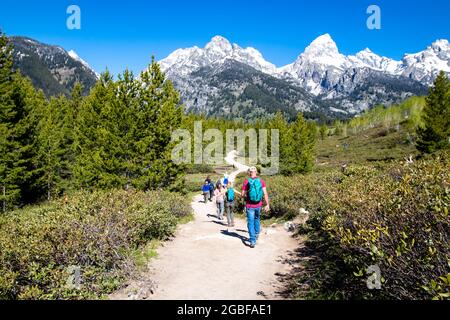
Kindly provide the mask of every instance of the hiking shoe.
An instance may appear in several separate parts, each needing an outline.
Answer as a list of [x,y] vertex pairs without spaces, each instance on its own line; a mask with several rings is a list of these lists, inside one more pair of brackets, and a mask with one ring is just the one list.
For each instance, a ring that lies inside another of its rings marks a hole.
[[255,244],[250,244],[250,248],[255,248]]

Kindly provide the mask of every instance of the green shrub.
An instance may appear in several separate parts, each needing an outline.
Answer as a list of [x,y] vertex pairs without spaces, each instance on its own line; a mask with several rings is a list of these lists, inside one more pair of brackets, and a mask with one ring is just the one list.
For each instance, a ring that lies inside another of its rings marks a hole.
[[[433,280],[448,274],[450,258],[449,253],[449,242],[450,220],[448,214],[450,195],[450,162],[448,157],[444,155],[435,159],[423,161],[411,166],[394,166],[387,170],[379,170],[362,167],[344,179],[331,196],[332,207],[322,220],[322,230],[326,232],[330,239],[335,240],[336,249],[340,254],[345,269],[342,273],[347,277],[346,282],[351,291],[344,293],[348,298],[426,299],[433,297],[422,287],[428,285]],[[382,275],[382,290],[367,291],[365,272],[366,268],[371,265],[379,265]]]
[[[144,244],[153,239],[166,239],[173,235],[178,219],[190,213],[189,204],[183,197],[166,192],[136,192],[115,191],[111,192],[80,192],[63,200],[55,201],[44,205],[27,208],[0,217],[0,299],[74,299],[97,298],[118,288],[122,282],[134,269],[132,253],[139,245]],[[81,273],[81,288],[77,289],[67,285],[71,266],[79,266]]]
[[[450,203],[450,157],[445,153],[437,156],[417,162],[413,165],[401,164],[390,164],[382,166],[351,166],[344,173],[337,171],[290,178],[273,177],[267,179],[272,205],[272,215],[289,219],[298,214],[299,208],[304,207],[311,213],[305,229],[309,235],[306,247],[298,252],[309,257],[302,275],[295,279],[292,288],[296,297],[338,299],[416,299],[449,298],[448,276],[450,269],[450,219],[448,214]],[[382,290],[368,290],[366,269],[373,264],[380,267],[382,278]]]

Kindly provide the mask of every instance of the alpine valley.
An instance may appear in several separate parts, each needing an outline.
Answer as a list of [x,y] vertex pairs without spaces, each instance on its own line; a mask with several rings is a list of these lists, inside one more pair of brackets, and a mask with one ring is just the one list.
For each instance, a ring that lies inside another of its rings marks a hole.
[[[249,120],[273,115],[280,110],[292,118],[298,112],[302,112],[311,119],[323,115],[333,118],[347,118],[380,104],[388,106],[415,95],[424,95],[441,69],[450,76],[450,45],[447,39],[437,40],[423,51],[413,54],[405,54],[402,60],[398,61],[378,55],[367,48],[354,55],[344,56],[328,33],[314,40],[294,62],[286,66],[278,67],[264,59],[261,53],[253,48],[243,48],[220,36],[216,36],[203,48],[195,47],[177,50],[159,62],[162,69],[180,92],[182,100],[187,111],[213,116]],[[88,65],[72,51],[68,52],[59,47],[45,45],[30,39],[17,37],[12,39],[15,49],[15,65],[48,95],[67,94],[75,81],[81,81],[87,91],[94,84],[98,76]]]

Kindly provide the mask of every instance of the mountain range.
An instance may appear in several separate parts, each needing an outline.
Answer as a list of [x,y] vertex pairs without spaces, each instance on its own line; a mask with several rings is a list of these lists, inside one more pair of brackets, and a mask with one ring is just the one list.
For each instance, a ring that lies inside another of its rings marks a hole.
[[91,89],[98,79],[98,74],[83,60],[72,50],[68,52],[60,46],[47,45],[26,37],[9,37],[14,49],[13,52],[14,68],[19,70],[26,76],[30,78],[34,86],[43,90],[47,96],[61,95],[59,94],[69,95],[75,83],[80,82],[83,86],[84,90],[84,94],[88,94]]
[[[350,117],[378,104],[391,105],[414,95],[424,95],[441,69],[450,75],[450,45],[447,39],[437,40],[424,50],[414,54],[405,54],[401,61],[378,55],[367,48],[354,55],[343,55],[329,34],[324,34],[313,41],[298,57],[293,63],[282,67],[278,67],[266,60],[260,52],[253,48],[243,48],[220,36],[216,36],[203,48],[195,47],[176,50],[160,62],[161,68],[180,91],[183,103],[188,111],[214,116],[249,119],[271,115],[280,110],[291,116],[301,111],[315,118],[318,114],[333,117]],[[25,37],[11,37],[14,48],[14,65],[33,81],[34,85],[43,89],[48,96],[59,94],[68,94],[76,80],[83,84],[86,94],[98,78],[98,74],[73,51],[66,51],[61,47],[47,45]]]
[[186,106],[189,110],[214,115],[236,116],[236,111],[242,111],[237,115],[246,114],[253,118],[254,113],[262,114],[273,113],[273,109],[281,104],[285,109],[307,112],[318,112],[332,115],[341,114],[353,115],[378,104],[390,105],[401,101],[411,95],[424,95],[441,69],[450,74],[450,46],[447,40],[438,40],[423,51],[415,54],[407,54],[399,61],[377,55],[367,48],[354,55],[346,56],[340,53],[336,44],[328,33],[315,39],[293,63],[279,68],[264,59],[261,53],[253,48],[242,48],[217,35],[203,48],[196,47],[176,50],[160,62],[162,68],[180,91]]

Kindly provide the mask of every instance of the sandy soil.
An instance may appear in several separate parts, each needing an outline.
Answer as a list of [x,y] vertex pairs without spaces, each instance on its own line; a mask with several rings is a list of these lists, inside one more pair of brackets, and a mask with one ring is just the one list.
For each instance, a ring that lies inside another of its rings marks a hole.
[[196,196],[192,204],[195,220],[179,227],[176,235],[172,241],[167,242],[158,249],[158,257],[150,261],[148,271],[137,279],[131,281],[127,287],[110,296],[111,299],[154,299],[163,300],[167,299],[184,300],[220,299],[227,300],[236,299],[240,300],[251,299],[281,299],[280,291],[284,288],[278,275],[289,273],[293,266],[283,261],[299,246],[299,241],[295,239],[280,225],[263,228],[256,249],[249,248],[247,240],[248,234],[245,220],[237,219],[235,228],[227,228],[226,221],[219,221],[216,217],[215,203],[203,204],[201,196]]

